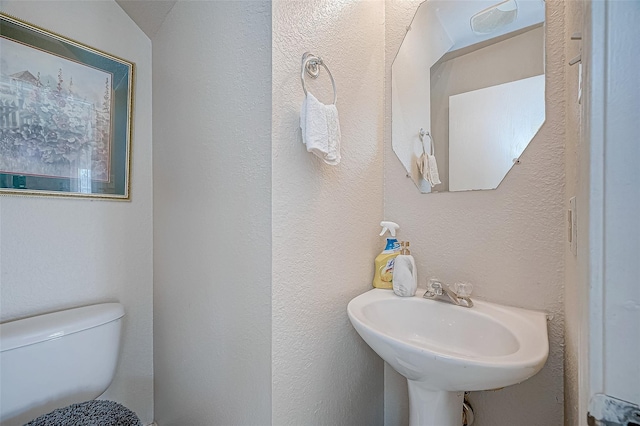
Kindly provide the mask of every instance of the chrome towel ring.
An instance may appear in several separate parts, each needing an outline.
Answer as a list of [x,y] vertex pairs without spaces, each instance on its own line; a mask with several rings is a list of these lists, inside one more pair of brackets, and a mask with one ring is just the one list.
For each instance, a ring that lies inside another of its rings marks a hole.
[[430,141],[430,147],[429,154],[431,155],[435,155],[434,150],[434,142],[432,137],[428,131],[425,131],[422,127],[419,132],[419,136],[422,146],[423,151],[423,155],[426,155],[426,150],[425,145],[424,136],[428,136]]
[[331,80],[332,85],[334,94],[334,98],[333,103],[335,105],[337,101],[337,91],[334,79],[331,73],[326,65],[323,60],[319,57],[310,53],[311,52],[304,52],[302,59],[301,76],[302,87],[306,96],[307,94],[307,90],[305,84],[305,73],[314,79],[318,77],[320,71],[319,66],[323,66],[327,72]]

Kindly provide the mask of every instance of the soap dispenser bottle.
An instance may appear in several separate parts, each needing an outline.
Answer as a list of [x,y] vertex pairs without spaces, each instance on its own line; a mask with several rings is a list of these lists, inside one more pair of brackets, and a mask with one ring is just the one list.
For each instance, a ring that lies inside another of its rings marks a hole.
[[401,242],[401,254],[395,258],[392,284],[394,293],[399,296],[404,297],[413,297],[417,290],[417,270],[413,256],[410,253],[409,247],[410,243],[408,242]]
[[394,288],[392,284],[395,259],[400,253],[401,248],[396,236],[396,232],[399,227],[397,223],[386,221],[382,221],[380,224],[383,228],[381,233],[378,235],[382,236],[389,232],[390,236],[386,240],[386,244],[384,250],[375,258],[375,267],[373,285],[374,288],[390,289]]

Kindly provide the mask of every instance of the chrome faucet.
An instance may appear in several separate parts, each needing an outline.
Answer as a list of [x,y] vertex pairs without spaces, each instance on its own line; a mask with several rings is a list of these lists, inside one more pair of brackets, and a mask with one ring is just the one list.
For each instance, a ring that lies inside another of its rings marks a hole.
[[443,283],[436,279],[429,279],[427,291],[424,293],[423,298],[442,301],[469,308],[473,307],[473,303],[469,296],[471,295],[472,287],[471,283],[456,283],[454,292],[448,285],[443,285]]

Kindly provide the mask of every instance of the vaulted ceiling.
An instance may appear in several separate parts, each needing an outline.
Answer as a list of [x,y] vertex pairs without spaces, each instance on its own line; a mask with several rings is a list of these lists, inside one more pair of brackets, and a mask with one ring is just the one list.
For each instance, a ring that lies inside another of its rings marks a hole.
[[176,3],[176,0],[115,0],[122,8],[142,30],[151,40],[162,24],[164,20]]

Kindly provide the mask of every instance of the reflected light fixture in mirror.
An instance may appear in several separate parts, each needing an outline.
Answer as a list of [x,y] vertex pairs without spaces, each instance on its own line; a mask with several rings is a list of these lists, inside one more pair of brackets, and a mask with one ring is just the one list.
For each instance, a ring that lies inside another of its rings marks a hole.
[[[509,0],[497,3],[493,0],[428,0],[420,4],[392,66],[392,142],[393,150],[420,191],[425,193],[436,192],[495,189],[520,157],[545,120],[544,47],[544,23],[545,5],[543,0]],[[425,149],[418,138],[421,127],[431,133],[441,184],[433,186],[423,178],[418,162]]]
[[507,0],[502,3],[500,3],[482,11],[472,16],[470,20],[471,28],[474,33],[482,35],[486,34],[490,34],[511,23],[516,20],[518,10],[516,0]]

